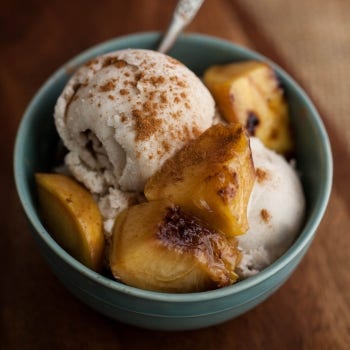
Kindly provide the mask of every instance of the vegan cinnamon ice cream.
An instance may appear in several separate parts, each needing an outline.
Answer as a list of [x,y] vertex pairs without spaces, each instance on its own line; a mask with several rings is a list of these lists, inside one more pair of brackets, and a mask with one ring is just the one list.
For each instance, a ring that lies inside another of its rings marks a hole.
[[180,62],[168,56],[154,51],[137,49],[127,49],[106,54],[89,62],[77,70],[64,89],[56,105],[54,116],[57,130],[68,151],[64,162],[74,177],[85,185],[98,199],[102,213],[105,218],[114,219],[116,213],[125,208],[136,192],[142,192],[145,182],[163,163],[167,159],[190,140],[195,138],[212,125],[215,112],[213,98],[197,76]]

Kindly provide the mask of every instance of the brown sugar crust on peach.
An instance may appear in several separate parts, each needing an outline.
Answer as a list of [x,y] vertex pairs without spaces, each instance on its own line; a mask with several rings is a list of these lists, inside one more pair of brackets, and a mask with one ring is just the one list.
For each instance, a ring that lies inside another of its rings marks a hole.
[[[235,149],[234,144],[237,144],[240,140],[243,133],[246,133],[245,129],[240,125],[237,124],[229,126],[236,129],[234,133],[228,133],[226,128],[220,125],[215,126],[215,132],[219,132],[220,136],[215,138],[215,143],[209,143],[204,147],[194,147],[193,141],[184,146],[182,150],[177,153],[176,157],[168,160],[164,165],[167,171],[173,179],[176,179],[181,169],[203,162],[205,160],[212,163],[222,163],[232,158],[232,152],[235,153]],[[202,143],[203,134],[198,137],[197,142]]]
[[235,264],[239,261],[240,257],[237,241],[234,237],[228,237],[209,227],[196,217],[187,213],[178,206],[167,207],[166,215],[158,227],[157,237],[160,243],[170,249],[177,250],[184,253],[191,253],[197,256],[200,263],[206,265],[210,274],[215,274],[219,286],[231,285],[233,276]]
[[216,236],[217,232],[206,227],[197,219],[193,216],[188,214],[178,206],[168,207],[164,220],[159,225],[158,237],[162,243],[167,246],[173,246],[185,251],[190,250],[204,250],[202,247],[208,244],[212,237]]

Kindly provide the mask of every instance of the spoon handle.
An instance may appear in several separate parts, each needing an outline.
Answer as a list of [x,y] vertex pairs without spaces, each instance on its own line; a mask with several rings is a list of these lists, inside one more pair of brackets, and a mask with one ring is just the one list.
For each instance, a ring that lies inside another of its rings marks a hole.
[[177,5],[173,14],[172,20],[158,48],[158,52],[166,53],[174,43],[177,37],[184,28],[189,24],[196,14],[204,1],[205,0],[179,0]]

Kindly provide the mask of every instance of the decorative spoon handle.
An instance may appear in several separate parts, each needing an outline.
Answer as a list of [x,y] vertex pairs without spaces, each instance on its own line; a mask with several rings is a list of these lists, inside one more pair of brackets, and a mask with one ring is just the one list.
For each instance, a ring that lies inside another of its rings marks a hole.
[[204,1],[205,0],[179,0],[177,5],[173,14],[172,20],[159,46],[158,51],[164,53],[168,51],[171,48],[178,36],[185,27],[189,24],[196,14]]

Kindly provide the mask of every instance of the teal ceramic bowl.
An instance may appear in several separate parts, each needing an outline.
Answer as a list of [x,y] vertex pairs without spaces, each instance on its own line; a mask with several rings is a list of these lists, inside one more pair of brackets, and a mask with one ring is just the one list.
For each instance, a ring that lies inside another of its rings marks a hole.
[[50,171],[54,152],[58,140],[53,121],[53,108],[58,97],[74,68],[95,56],[114,50],[126,48],[145,48],[156,49],[160,37],[158,33],[147,33],[127,36],[112,40],[87,50],[60,68],[44,85],[35,96],[24,114],[17,136],[14,155],[15,179],[19,196],[25,212],[32,227],[33,235],[39,246],[42,254],[53,271],[66,287],[81,300],[103,314],[120,321],[149,329],[178,330],[194,329],[214,325],[238,316],[262,302],[280,287],[287,279],[300,262],[310,245],[326,208],[330,193],[332,178],[332,159],[329,141],[323,124],[315,108],[303,91],[292,78],[277,66],[259,54],[220,39],[201,35],[185,35],[180,38],[169,54],[178,59],[200,76],[209,65],[251,59],[265,60],[272,64],[284,86],[291,109],[292,121],[297,143],[296,156],[307,200],[307,209],[305,225],[297,240],[283,256],[259,274],[229,287],[200,293],[177,294],[160,293],[142,290],[125,285],[97,273],[82,265],[59,246],[45,229],[38,214],[33,173],[40,171]]

